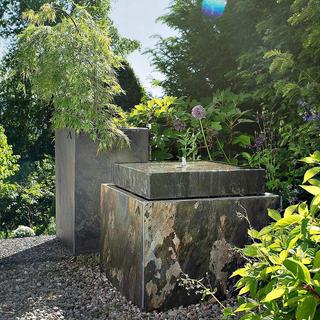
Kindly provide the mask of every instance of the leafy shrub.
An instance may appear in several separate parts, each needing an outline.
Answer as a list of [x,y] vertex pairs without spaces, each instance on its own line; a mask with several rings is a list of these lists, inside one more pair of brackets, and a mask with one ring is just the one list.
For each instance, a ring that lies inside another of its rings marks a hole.
[[[218,19],[212,19],[201,15],[202,0],[172,0],[164,17],[159,17],[162,22],[177,31],[176,37],[159,38],[156,46],[150,50],[154,67],[166,76],[159,83],[168,95],[179,96],[186,96],[197,99],[210,96],[220,90],[229,89],[240,95],[246,94],[248,101],[244,109],[249,109],[254,113],[264,111],[264,121],[268,122],[266,130],[267,138],[259,150],[253,149],[246,152],[245,164],[264,167],[267,171],[267,186],[269,191],[280,193],[284,198],[286,205],[294,203],[304,195],[295,187],[300,181],[306,168],[298,164],[296,160],[306,156],[319,148],[320,142],[319,130],[320,126],[320,57],[319,53],[320,7],[318,1],[312,0],[271,1],[249,0],[228,1],[224,14]],[[257,132],[258,140],[264,132]]]
[[10,177],[12,177],[19,168],[17,162],[20,157],[13,154],[12,147],[8,144],[6,135],[2,126],[0,126],[0,196],[6,194],[14,189],[14,185],[10,184],[9,181]]
[[298,199],[302,199],[307,200],[308,197],[304,194],[302,189],[297,187],[307,169],[307,164],[302,165],[302,163],[296,160],[306,156],[318,148],[320,142],[319,135],[319,128],[320,122],[316,119],[306,119],[302,113],[290,121],[281,121],[275,126],[277,114],[271,114],[264,109],[257,118],[258,130],[249,151],[241,154],[245,159],[243,163],[252,167],[258,167],[266,169],[267,187],[268,191],[282,194],[285,205],[297,203]]
[[47,235],[56,235],[56,220],[54,216],[52,216],[49,221],[48,225],[47,226],[42,234]]
[[32,228],[25,226],[19,226],[18,228],[13,231],[13,237],[16,238],[30,237],[35,236],[35,233]]
[[0,231],[4,231],[5,209],[10,206],[11,201],[16,197],[17,191],[17,185],[11,181],[13,177],[19,168],[17,162],[19,157],[13,154],[12,147],[8,144],[6,135],[2,126],[0,126]]
[[111,48],[111,39],[109,34],[110,22],[108,18],[90,14],[83,6],[72,5],[71,13],[55,6],[54,4],[45,3],[38,12],[31,10],[24,13],[27,26],[19,35],[16,58],[22,74],[30,81],[33,93],[44,102],[55,106],[51,119],[54,128],[72,128],[77,132],[83,131],[89,135],[92,140],[97,142],[99,151],[109,148],[126,144],[128,140],[126,136],[115,123],[114,119],[121,110],[113,103],[114,97],[123,92],[116,77],[116,70],[121,67],[122,58],[114,53]]
[[320,180],[316,179],[316,175],[320,173],[320,152],[317,152],[301,161],[315,165],[305,173],[302,188],[314,197],[309,204],[305,202],[290,206],[285,210],[283,215],[274,210],[269,210],[269,216],[275,221],[259,231],[250,228],[249,235],[254,243],[243,248],[243,253],[248,262],[244,267],[234,272],[233,276],[241,276],[236,285],[239,290],[241,306],[235,311],[246,313],[241,319],[269,319],[279,320],[292,319],[303,320],[307,319],[311,320],[320,318],[320,232],[320,221],[319,217],[320,205]]
[[54,230],[52,223],[52,219],[54,215],[54,196],[55,184],[54,161],[52,157],[48,157],[43,160],[35,162],[28,162],[21,164],[21,169],[13,178],[15,181],[12,190],[4,194],[0,197],[0,236],[5,237],[10,236],[10,231],[15,229],[20,225],[27,225],[33,228],[36,234],[47,233],[47,228]]
[[190,159],[205,158],[207,155],[205,143],[202,135],[199,135],[200,128],[198,120],[191,116],[192,108],[200,104],[204,106],[206,110],[206,116],[202,121],[206,135],[209,148],[214,160],[221,160],[234,163],[238,161],[235,158],[237,149],[245,147],[251,143],[251,136],[243,131],[241,126],[253,122],[248,111],[242,111],[241,108],[246,100],[246,96],[236,95],[229,90],[219,92],[212,98],[199,101],[187,99],[170,97],[165,97],[162,99],[153,99],[138,105],[128,114],[125,117],[126,122],[133,126],[142,127],[150,124],[152,160],[161,160],[176,159],[186,155]]
[[16,201],[12,204],[19,219],[19,223],[31,226],[37,234],[42,234],[50,224],[51,219],[54,215],[55,209],[55,172],[54,159],[48,156],[44,159],[39,161],[25,163],[21,165],[21,169],[18,177],[17,177],[19,185],[18,191],[19,191]]

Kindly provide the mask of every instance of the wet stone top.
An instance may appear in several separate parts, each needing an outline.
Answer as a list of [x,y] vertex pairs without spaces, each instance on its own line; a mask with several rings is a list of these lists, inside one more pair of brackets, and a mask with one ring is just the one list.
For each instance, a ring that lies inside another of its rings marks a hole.
[[192,172],[201,172],[224,171],[230,171],[239,170],[241,168],[225,164],[207,161],[195,161],[193,162],[187,162],[187,167],[182,167],[181,162],[157,162],[139,163],[135,163],[125,164],[125,166],[133,170],[144,172],[145,174],[164,173],[169,173]]
[[264,194],[265,172],[261,169],[246,169],[225,164],[205,161],[199,161],[195,162],[188,162],[186,167],[182,167],[180,162],[160,162],[138,163],[116,164],[114,170],[114,184],[119,187],[133,193],[150,200],[169,199],[196,198],[217,197],[250,195]]

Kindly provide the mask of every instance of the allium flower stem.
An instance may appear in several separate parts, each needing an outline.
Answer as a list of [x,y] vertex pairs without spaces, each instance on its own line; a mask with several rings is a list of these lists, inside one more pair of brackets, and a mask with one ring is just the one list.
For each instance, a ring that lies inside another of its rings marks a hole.
[[210,161],[212,161],[212,159],[209,149],[206,138],[203,127],[202,122],[202,121],[203,120],[199,119],[201,129],[205,145]]
[[230,160],[226,154],[223,148],[223,147],[220,142],[218,138],[216,138],[217,140],[218,145],[224,156],[228,164],[229,162],[230,164]]

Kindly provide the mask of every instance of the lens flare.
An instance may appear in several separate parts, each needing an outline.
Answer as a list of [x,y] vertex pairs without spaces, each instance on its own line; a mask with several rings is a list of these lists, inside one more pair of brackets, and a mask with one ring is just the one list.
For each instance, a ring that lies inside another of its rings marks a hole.
[[203,0],[202,5],[202,13],[207,16],[214,17],[221,17],[224,12],[226,6],[227,0]]

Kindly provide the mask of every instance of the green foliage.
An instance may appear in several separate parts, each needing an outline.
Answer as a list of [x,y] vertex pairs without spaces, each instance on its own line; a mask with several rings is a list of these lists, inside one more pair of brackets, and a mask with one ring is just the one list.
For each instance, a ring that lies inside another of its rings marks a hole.
[[211,19],[202,15],[201,10],[202,0],[176,0],[172,1],[167,14],[159,18],[160,21],[177,31],[177,36],[164,39],[160,37],[156,47],[150,50],[154,66],[165,75],[165,79],[159,83],[165,90],[167,94],[178,96],[190,96],[196,99],[212,95],[216,89],[225,89],[234,84],[234,80],[229,81],[227,75],[238,68],[237,58],[244,52],[248,52],[259,47],[260,40],[255,31],[255,27],[265,7],[269,1],[253,0],[232,0],[228,2],[225,14],[220,19]]
[[317,120],[313,121],[304,121],[299,125],[295,122],[291,122],[279,121],[277,130],[273,127],[276,121],[275,114],[269,114],[268,111],[263,110],[258,118],[258,131],[256,135],[254,143],[252,144],[250,152],[241,153],[244,159],[244,163],[252,167],[266,168],[267,187],[269,191],[276,192],[280,192],[283,197],[286,204],[295,203],[300,199],[306,198],[302,190],[296,187],[300,182],[306,167],[296,160],[308,154],[311,150],[315,150],[319,145],[319,125]]
[[119,84],[124,92],[114,98],[114,103],[119,106],[125,111],[131,110],[134,106],[139,104],[146,95],[146,94],[135,74],[128,62],[122,62],[122,68],[119,69],[117,73],[117,77]]
[[103,19],[108,20],[110,27],[110,36],[112,39],[112,47],[115,53],[121,55],[126,55],[139,48],[139,42],[125,38],[120,36],[109,17],[111,6],[109,0],[76,0],[72,1],[68,0],[6,0],[0,2],[0,31],[2,37],[12,39],[26,27],[22,14],[29,10],[38,11],[44,4],[49,3],[66,11],[73,12],[75,7],[77,5],[86,7],[94,19]]
[[50,120],[52,116],[53,108],[52,104],[47,104],[40,101],[32,93],[30,83],[22,81],[22,75],[17,71],[17,66],[14,60],[15,53],[13,49],[2,61],[0,72],[0,122],[4,126],[9,141],[12,146],[15,153],[21,155],[21,161],[35,161],[41,159],[44,154],[54,155],[54,138]]
[[127,115],[126,115],[124,120],[132,126],[139,127],[145,127],[151,123],[150,134],[150,144],[152,151],[152,159],[158,161],[171,159],[174,155],[178,153],[176,143],[180,136],[180,132],[173,128],[173,123],[178,116],[181,116],[181,120],[187,115],[183,112],[177,111],[176,114],[173,105],[176,100],[174,97],[165,97],[162,99],[155,98],[146,102],[138,105]]
[[[108,30],[111,40],[111,46],[113,51],[117,54],[123,57],[139,47],[139,42],[121,37],[109,18],[110,4],[107,0],[100,1],[92,0],[77,0],[72,2],[56,0],[52,1],[32,0],[9,0],[0,2],[0,28],[2,37],[10,37],[10,49],[1,62],[0,81],[0,123],[2,123],[6,131],[9,140],[13,147],[14,152],[21,156],[22,161],[35,161],[43,158],[43,154],[54,155],[53,131],[51,124],[52,115],[54,108],[52,104],[42,101],[32,93],[31,87],[29,82],[25,80],[18,70],[16,48],[16,35],[22,31],[26,26],[25,22],[22,18],[22,13],[31,9],[38,11],[43,4],[47,2],[68,12],[73,12],[74,8],[76,4],[85,6],[95,20],[99,20],[104,19],[108,21]],[[139,102],[140,93],[142,90],[130,67],[124,62],[123,67],[118,70],[117,74],[118,80],[125,93],[116,97],[114,103],[120,106],[124,106],[129,109]],[[58,23],[63,15],[59,14],[56,21]]]
[[192,108],[199,104],[203,105],[207,112],[206,117],[202,121],[209,148],[214,160],[222,160],[231,163],[236,163],[235,155],[238,151],[250,144],[251,136],[242,131],[241,126],[248,124],[253,124],[248,111],[241,111],[240,107],[246,102],[246,96],[236,95],[229,91],[217,92],[213,98],[199,101],[188,99],[168,97],[161,99],[156,98],[136,106],[130,113],[126,115],[126,121],[132,126],[144,127],[150,124],[152,159],[158,161],[162,160],[175,159],[185,156],[189,159],[207,158],[205,142],[203,137],[200,133],[199,120],[192,117],[191,112]]
[[54,216],[55,182],[54,161],[52,157],[48,157],[43,160],[34,162],[26,162],[22,164],[20,170],[16,175],[12,177],[13,187],[10,191],[0,196],[0,236],[5,237],[11,236],[10,231],[21,225],[29,226],[38,234],[45,233],[53,229],[52,224],[52,220]]
[[33,92],[44,101],[55,104],[52,120],[54,128],[73,128],[77,132],[82,131],[88,133],[91,139],[99,142],[99,150],[110,148],[115,145],[122,145],[129,140],[116,125],[114,119],[119,111],[112,102],[115,95],[122,91],[115,76],[115,68],[121,67],[120,58],[114,55],[110,48],[110,40],[107,30],[107,20],[96,21],[84,8],[76,7],[71,15],[64,11],[60,22],[50,26],[50,22],[55,22],[56,16],[60,11],[45,3],[37,14],[32,10],[24,14],[29,23],[26,29],[19,35],[18,50],[18,62],[26,78],[30,80]]
[[[166,93],[175,96],[190,96],[194,99],[216,95],[217,91],[231,90],[235,95],[246,96],[246,102],[243,108],[258,114],[259,119],[263,118],[264,128],[256,128],[256,139],[264,138],[264,144],[258,150],[254,146],[244,154],[244,164],[257,165],[267,169],[268,190],[283,194],[287,202],[296,202],[301,192],[294,187],[300,180],[304,170],[296,160],[309,154],[319,146],[320,142],[319,130],[320,126],[320,88],[319,53],[320,7],[317,0],[287,0],[283,1],[269,0],[230,0],[222,17],[214,19],[201,15],[201,0],[176,0],[171,2],[168,13],[159,20],[177,31],[177,36],[165,39],[159,38],[156,48],[150,50],[155,67],[166,76],[160,83]],[[243,138],[243,142],[247,142],[249,138]]]
[[9,179],[12,177],[19,168],[17,164],[19,157],[13,154],[12,147],[8,144],[6,135],[2,126],[0,126],[0,197],[5,195],[14,189],[14,185],[11,184]]
[[[154,66],[166,75],[165,79],[159,82],[168,94],[190,96],[197,98],[211,95],[213,91],[230,87],[235,90],[251,92],[255,101],[262,99],[266,102],[276,95],[285,98],[293,94],[292,90],[300,93],[300,97],[312,98],[313,102],[317,103],[314,98],[319,95],[319,71],[317,67],[319,60],[318,50],[320,25],[319,18],[319,5],[317,1],[311,0],[262,1],[258,0],[233,0],[228,2],[224,15],[218,19],[213,19],[203,16],[201,12],[201,0],[176,0],[171,3],[167,14],[158,19],[179,32],[177,36],[165,39],[160,38],[155,49],[151,50]],[[270,76],[269,71],[275,75]]]
[[[1,62],[0,78],[0,121],[4,127],[15,154],[21,155],[21,170],[11,177],[5,184],[7,190],[4,194],[4,184],[1,184],[0,217],[0,235],[4,237],[13,236],[12,230],[16,228],[21,224],[32,226],[37,233],[55,234],[54,209],[54,165],[51,158],[46,158],[46,154],[54,156],[54,140],[51,120],[54,112],[54,99],[48,101],[34,94],[32,84],[21,72],[19,57],[21,52],[17,50],[16,35],[27,28],[26,22],[22,17],[22,13],[31,9],[37,12],[45,3],[49,2],[57,9],[56,20],[47,24],[52,27],[68,17],[63,12],[67,14],[78,14],[81,9],[77,9],[76,5],[86,6],[86,9],[91,15],[86,22],[96,21],[99,26],[104,28],[105,21],[105,30],[111,40],[110,46],[114,53],[121,56],[122,61],[127,54],[140,47],[138,42],[121,37],[109,18],[110,5],[109,1],[81,0],[72,2],[56,0],[55,1],[9,0],[0,2],[0,28],[2,37],[10,37],[10,50]],[[119,82],[125,91],[114,98],[114,103],[129,108],[140,102],[143,91],[129,65],[124,61],[120,69],[115,70]],[[105,90],[109,90],[106,85]]]
[[301,161],[314,165],[304,174],[304,185],[300,186],[314,197],[310,203],[304,202],[290,206],[285,210],[283,216],[275,210],[269,210],[269,217],[275,221],[258,232],[250,227],[249,235],[254,243],[243,248],[243,254],[248,262],[244,267],[234,272],[232,276],[241,276],[236,285],[239,290],[239,300],[241,304],[235,313],[246,313],[241,319],[273,319],[277,320],[294,319],[318,319],[320,315],[320,250],[319,244],[320,238],[320,222],[319,218],[320,204],[320,181],[316,177],[320,171],[320,152],[317,152]]
[[190,159],[194,161],[199,159],[198,150],[198,143],[200,135],[200,131],[196,133],[189,128],[183,133],[182,133],[180,137],[177,142],[181,147],[181,156],[185,158],[186,159]]

